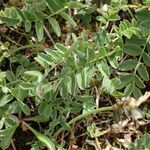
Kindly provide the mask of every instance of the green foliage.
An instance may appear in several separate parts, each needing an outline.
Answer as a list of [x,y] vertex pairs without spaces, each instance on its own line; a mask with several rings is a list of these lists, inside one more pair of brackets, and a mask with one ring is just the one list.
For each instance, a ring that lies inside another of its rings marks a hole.
[[138,149],[143,150],[148,149],[146,150],[150,149],[150,145],[149,141],[150,139],[150,135],[149,134],[145,134],[143,137],[139,138],[138,138],[133,142],[135,143],[130,144],[129,149],[130,150],[137,150]]
[[[58,145],[57,141],[52,142],[55,132],[61,127],[70,132],[71,126],[67,122],[79,113],[85,114],[94,110],[97,106],[95,102],[95,98],[100,91],[117,99],[122,97],[131,95],[137,99],[141,96],[146,87],[149,80],[150,54],[150,12],[147,8],[149,1],[145,1],[144,6],[139,9],[135,7],[135,12],[134,16],[130,16],[133,15],[125,1],[119,1],[113,0],[106,11],[89,2],[84,3],[70,0],[46,0],[42,1],[36,0],[32,1],[26,0],[24,7],[11,6],[13,7],[5,7],[5,10],[0,12],[0,23],[5,25],[10,29],[21,31],[18,29],[22,29],[27,40],[23,39],[25,42],[22,46],[19,42],[5,41],[0,43],[0,96],[0,148],[4,149],[8,149],[12,141],[15,131],[20,124],[24,125],[34,134],[36,138],[32,143],[32,149],[36,148],[43,149],[45,145],[49,149],[55,149]],[[71,38],[68,45],[57,42],[53,45],[47,45],[46,40],[45,31],[51,33],[51,29],[60,39],[63,35],[62,22],[62,18],[66,20],[70,26],[71,30]],[[146,134],[143,138],[132,144],[129,149],[136,149],[137,146],[149,148],[148,140],[150,135]],[[92,31],[90,39],[86,32],[82,32],[78,37],[76,34],[78,26],[77,25],[80,21]],[[93,139],[95,133],[98,138],[101,134],[94,123],[86,128],[89,134]],[[27,121],[39,124],[43,122],[48,124],[46,129],[38,131],[25,122]],[[119,12],[122,12],[129,15],[129,18],[122,19]],[[73,15],[69,12],[77,10],[77,13]],[[32,40],[36,34],[37,41]],[[93,26],[92,22],[93,17],[95,21]],[[92,30],[94,25],[94,31]]]
[[[1,128],[0,133],[0,147],[3,149],[8,149],[10,145],[11,141],[12,143],[12,138],[15,131],[19,124],[18,123],[13,121],[13,118],[6,118],[2,117],[0,121]],[[4,129],[2,129],[5,124],[6,128]]]
[[49,140],[49,138],[48,137],[41,134],[32,128],[32,127],[25,123],[25,124],[29,130],[31,130],[35,136],[36,136],[38,140],[44,144],[47,148],[49,150],[55,150],[55,146],[53,142]]
[[[62,36],[61,35],[61,31],[60,26],[57,20],[57,17],[61,16],[63,18],[68,21],[68,22],[71,26],[75,28],[76,26],[76,24],[72,18],[67,14],[68,8],[73,6],[68,2],[65,0],[61,1],[57,0],[58,1],[49,0],[45,0],[40,2],[37,0],[35,1],[26,1],[26,3],[25,7],[21,8],[15,7],[6,8],[1,14],[0,17],[1,22],[5,23],[9,26],[21,26],[23,23],[26,31],[26,32],[30,32],[33,24],[35,24],[36,35],[38,40],[39,41],[43,40],[44,36],[44,30],[46,22],[48,21],[50,27],[51,27],[58,37]],[[50,11],[45,11],[47,7],[48,7]]]

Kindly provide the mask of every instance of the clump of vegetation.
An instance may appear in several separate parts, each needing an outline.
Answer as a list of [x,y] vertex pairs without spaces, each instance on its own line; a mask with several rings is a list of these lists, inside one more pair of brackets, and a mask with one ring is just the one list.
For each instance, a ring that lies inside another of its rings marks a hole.
[[2,10],[0,12],[0,31],[1,35],[0,48],[0,149],[23,149],[40,150],[45,148],[51,150],[57,149],[62,150],[69,149],[74,150],[78,149],[85,150],[94,149],[98,150],[105,149],[127,149],[132,150],[141,149],[149,149],[149,120],[150,116],[149,103],[150,92],[148,92],[149,88],[150,52],[150,4],[149,0],[138,1],[114,0],[107,1],[81,0],[29,0],[11,1],[1,3]]

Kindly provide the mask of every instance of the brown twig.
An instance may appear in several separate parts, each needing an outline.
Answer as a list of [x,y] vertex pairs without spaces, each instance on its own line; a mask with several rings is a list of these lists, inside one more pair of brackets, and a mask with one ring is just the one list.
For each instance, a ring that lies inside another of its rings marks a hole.
[[53,45],[55,45],[55,43],[47,28],[45,26],[43,27],[46,34],[49,38]]
[[11,143],[13,150],[17,150],[14,144],[13,140],[12,139]]

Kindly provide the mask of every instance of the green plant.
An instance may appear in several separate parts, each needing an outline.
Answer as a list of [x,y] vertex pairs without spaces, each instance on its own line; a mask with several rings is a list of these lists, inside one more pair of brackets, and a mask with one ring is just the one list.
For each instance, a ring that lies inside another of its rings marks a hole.
[[130,150],[134,150],[138,149],[142,150],[146,150],[150,149],[150,145],[149,141],[150,139],[150,135],[149,134],[145,134],[144,136],[135,140],[134,143],[130,144],[129,149]]
[[[9,30],[13,30],[19,32],[23,30],[21,41],[10,40],[7,36],[3,36],[0,49],[0,119],[0,147],[3,149],[8,149],[10,145],[13,145],[13,137],[16,130],[21,126],[27,130],[28,128],[35,136],[31,143],[32,149],[43,149],[45,145],[48,149],[52,150],[60,146],[60,142],[56,140],[62,131],[71,131],[72,125],[81,120],[84,122],[90,116],[102,112],[110,112],[115,108],[111,106],[99,108],[100,95],[103,94],[114,98],[115,102],[123,97],[132,96],[138,99],[142,94],[142,90],[146,89],[149,79],[150,55],[150,33],[149,22],[150,14],[148,1],[144,1],[144,5],[140,6],[134,5],[128,5],[126,0],[119,1],[113,0],[106,11],[97,7],[96,5],[92,6],[92,3],[64,0],[46,0],[42,1],[36,0],[26,0],[24,7],[6,7],[4,11],[1,11],[0,20],[1,24],[7,26]],[[62,18],[66,20],[74,29],[78,27],[76,22],[82,21],[86,27],[90,28],[90,39],[86,32],[82,32],[78,37],[75,30],[71,30],[70,45],[66,45],[59,42],[55,42],[52,37],[51,28],[59,38],[63,33],[61,34]],[[90,126],[85,123],[88,127],[87,129],[93,139],[94,129],[98,129],[94,123]],[[94,32],[89,24],[92,18],[96,19]],[[45,32],[53,44],[48,46],[46,39]],[[67,13],[76,10],[77,14],[73,15]],[[126,15],[124,19],[121,18],[120,12]],[[37,40],[32,40],[36,33]],[[136,144],[132,144],[129,149],[136,146]],[[30,127],[35,124],[39,127]],[[143,137],[145,137],[147,142],[148,134]],[[44,127],[41,126],[44,122]],[[132,13],[133,8],[135,12]]]
[[[31,31],[33,24],[34,24],[35,29],[37,38],[39,42],[40,41],[43,40],[44,36],[44,30],[47,34],[48,32],[46,25],[46,22],[48,22],[48,25],[51,27],[58,37],[62,36],[61,35],[61,31],[60,26],[57,20],[58,17],[60,16],[66,20],[67,20],[69,24],[73,27],[76,27],[76,24],[71,17],[67,12],[69,8],[73,7],[75,5],[82,7],[79,2],[71,2],[73,1],[68,2],[67,0],[59,1],[60,0],[56,1],[51,0],[39,1],[40,0],[30,1],[26,0],[25,3],[26,3],[24,7],[23,8],[15,7],[6,8],[5,10],[1,12],[1,14],[0,18],[3,23],[5,23],[10,26],[19,26],[23,25],[25,27],[25,31],[27,32],[31,32],[32,33],[34,31]],[[46,9],[48,6],[49,10]],[[48,36],[50,36],[49,33]]]

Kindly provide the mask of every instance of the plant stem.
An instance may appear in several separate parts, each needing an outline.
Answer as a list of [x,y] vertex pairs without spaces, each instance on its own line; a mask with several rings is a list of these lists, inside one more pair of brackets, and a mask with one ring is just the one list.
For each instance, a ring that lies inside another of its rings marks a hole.
[[11,143],[13,150],[17,150],[13,141],[12,139],[11,142]]
[[17,43],[6,35],[2,33],[2,36],[8,40],[8,41],[12,42],[12,43],[17,45],[18,46],[23,46]]
[[47,28],[44,26],[43,27],[45,32],[48,37],[52,43],[54,46],[55,44],[55,43]]
[[20,46],[22,47],[12,49],[9,53],[10,54],[12,54],[21,50],[31,48],[44,48],[44,46],[40,44],[28,44],[30,45]]
[[[70,125],[83,118],[85,118],[91,115],[103,112],[108,111],[112,111],[113,110],[113,106],[109,106],[111,107],[104,107],[96,109],[92,111],[88,112],[84,114],[82,114],[76,117],[70,121],[69,120],[68,125]],[[56,138],[57,138],[57,137],[60,133],[61,132],[65,129],[63,127],[61,128],[55,133],[53,137]]]
[[137,64],[134,71],[134,73],[135,75],[139,66],[140,66],[141,60],[145,51],[147,45],[150,39],[150,35],[149,35],[146,41],[146,44],[144,46],[140,56]]

